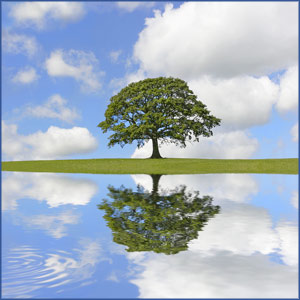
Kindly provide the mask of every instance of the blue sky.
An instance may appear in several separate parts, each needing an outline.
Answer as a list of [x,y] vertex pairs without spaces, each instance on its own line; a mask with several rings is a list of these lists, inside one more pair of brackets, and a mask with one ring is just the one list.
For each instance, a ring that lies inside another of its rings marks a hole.
[[110,98],[129,83],[149,77],[170,76],[184,79],[199,98],[214,115],[222,119],[222,123],[211,138],[202,138],[199,143],[190,144],[183,150],[172,144],[160,147],[162,155],[168,157],[237,158],[273,158],[298,157],[298,2],[237,2],[232,3],[186,2],[45,2],[4,2],[2,8],[2,160],[128,157],[147,157],[151,155],[151,145],[147,143],[142,149],[136,149],[136,144],[107,148],[109,134],[104,134],[96,126],[102,120]]

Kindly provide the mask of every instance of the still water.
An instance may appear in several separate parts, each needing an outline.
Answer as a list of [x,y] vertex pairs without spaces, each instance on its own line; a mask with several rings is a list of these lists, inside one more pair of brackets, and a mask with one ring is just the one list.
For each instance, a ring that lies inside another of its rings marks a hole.
[[9,298],[298,298],[298,175],[261,175],[239,174],[197,175],[169,175],[160,177],[147,175],[99,175],[3,172],[2,181],[2,298]]

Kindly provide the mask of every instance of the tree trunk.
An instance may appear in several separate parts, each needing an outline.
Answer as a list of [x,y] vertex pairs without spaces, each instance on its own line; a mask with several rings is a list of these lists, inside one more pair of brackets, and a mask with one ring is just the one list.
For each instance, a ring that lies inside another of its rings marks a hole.
[[151,176],[153,184],[152,187],[152,195],[156,195],[158,193],[158,189],[159,181],[162,175],[160,174],[152,174],[149,176]]
[[152,156],[149,158],[162,158],[159,152],[158,143],[157,139],[153,138],[152,141],[153,149]]

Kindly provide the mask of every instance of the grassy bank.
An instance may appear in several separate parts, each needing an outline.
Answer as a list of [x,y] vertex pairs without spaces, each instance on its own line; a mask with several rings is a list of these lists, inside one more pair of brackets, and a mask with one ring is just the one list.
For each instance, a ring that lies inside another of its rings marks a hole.
[[233,160],[229,159],[175,159],[171,158],[169,159],[94,159],[62,160],[26,161],[2,162],[2,171],[38,172],[73,173],[111,174],[193,174],[216,173],[254,173],[277,174],[298,174],[298,159],[294,158],[288,159],[254,159],[252,160],[238,159]]

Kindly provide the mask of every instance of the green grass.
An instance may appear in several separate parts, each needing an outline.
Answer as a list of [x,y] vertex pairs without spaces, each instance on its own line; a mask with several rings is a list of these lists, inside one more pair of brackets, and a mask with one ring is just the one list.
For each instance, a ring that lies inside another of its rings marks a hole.
[[111,174],[194,174],[217,173],[254,173],[277,174],[298,174],[298,158],[282,159],[255,159],[251,160],[243,159],[190,159],[170,158],[168,159],[89,159],[67,160],[22,161],[2,162],[2,171],[38,172],[73,173]]

